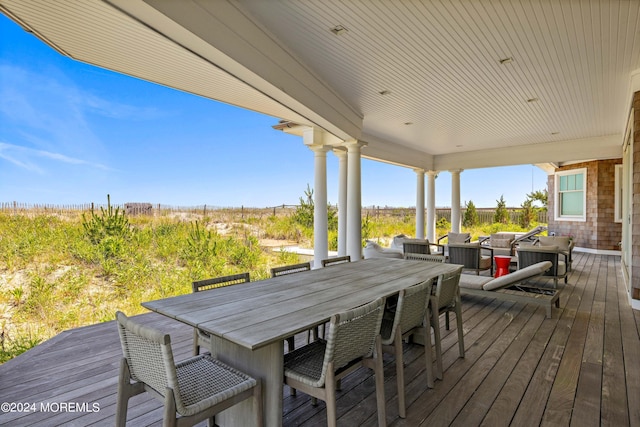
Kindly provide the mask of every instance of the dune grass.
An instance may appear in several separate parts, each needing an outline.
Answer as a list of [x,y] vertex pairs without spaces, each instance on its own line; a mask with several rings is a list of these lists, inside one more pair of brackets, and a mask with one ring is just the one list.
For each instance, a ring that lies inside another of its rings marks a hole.
[[[272,267],[300,262],[298,255],[286,252],[275,252],[262,243],[268,240],[293,243],[312,248],[312,231],[296,222],[291,212],[275,215],[260,211],[230,210],[211,211],[203,215],[166,213],[153,216],[134,216],[126,218],[126,224],[110,224],[112,228],[121,230],[111,233],[103,233],[92,228],[90,216],[86,213],[53,214],[32,212],[14,213],[0,212],[0,364],[64,330],[114,319],[115,310],[121,310],[131,315],[144,312],[141,302],[191,292],[191,281],[200,279],[248,271],[253,281],[268,278]],[[410,214],[363,217],[363,239],[371,238],[386,243],[396,234],[415,235],[415,216]],[[499,230],[523,231],[512,225],[484,225],[471,231],[475,237]],[[335,249],[338,233],[330,231],[330,249]],[[438,235],[446,234],[449,225],[441,220]]]

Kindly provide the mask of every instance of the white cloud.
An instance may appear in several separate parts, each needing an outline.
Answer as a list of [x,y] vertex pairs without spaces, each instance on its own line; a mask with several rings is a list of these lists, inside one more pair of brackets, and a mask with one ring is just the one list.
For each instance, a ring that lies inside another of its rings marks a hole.
[[59,153],[55,153],[43,150],[39,150],[7,143],[0,142],[0,158],[4,159],[17,166],[27,170],[41,174],[46,172],[34,162],[32,158],[44,158],[67,164],[79,165],[83,165],[102,170],[111,170],[108,167],[99,163],[95,163],[67,156]]

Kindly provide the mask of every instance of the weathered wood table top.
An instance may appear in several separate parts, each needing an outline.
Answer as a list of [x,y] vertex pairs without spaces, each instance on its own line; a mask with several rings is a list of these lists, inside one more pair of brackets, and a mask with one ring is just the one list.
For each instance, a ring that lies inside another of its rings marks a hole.
[[144,307],[193,326],[214,335],[253,350],[286,338],[328,320],[335,313],[361,305],[380,297],[388,297],[402,289],[456,269],[453,265],[394,259],[371,259],[257,281],[143,303]]

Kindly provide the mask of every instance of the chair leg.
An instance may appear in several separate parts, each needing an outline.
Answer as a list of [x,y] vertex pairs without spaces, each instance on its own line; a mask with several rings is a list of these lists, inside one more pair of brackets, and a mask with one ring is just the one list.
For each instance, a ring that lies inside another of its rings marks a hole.
[[447,331],[450,330],[450,323],[449,314],[449,310],[448,308],[445,312],[445,328]]
[[256,427],[263,427],[263,413],[264,411],[263,406],[262,385],[259,379],[254,389],[254,406],[256,414]]
[[425,358],[426,367],[427,385],[428,388],[434,388],[434,377],[433,368],[431,335],[430,318],[430,313],[426,313],[423,323],[425,326],[422,330],[424,342]]
[[459,295],[456,300],[456,309],[455,307],[456,315],[456,320],[458,332],[459,357],[463,358],[465,357],[464,336],[463,327],[463,323],[461,313],[461,300]]
[[[292,336],[288,338],[287,337],[288,352],[292,352],[295,348],[295,338],[296,337]],[[292,387],[290,387],[290,396],[295,396],[296,394],[296,389]]]
[[394,343],[396,371],[397,383],[398,404],[399,414],[400,418],[406,418],[405,384],[404,372],[402,336],[399,326],[396,330],[396,335],[394,339]]
[[431,325],[434,330],[434,336],[436,352],[436,377],[441,380],[443,377],[442,351],[441,348],[441,337],[439,323],[439,313],[437,309],[432,309],[432,316]]
[[384,393],[384,378],[383,355],[380,334],[376,338],[376,342],[374,358],[375,367],[374,371],[376,386],[376,393],[377,405],[378,421],[379,427],[386,427],[386,403]]
[[327,423],[328,427],[337,427],[337,406],[336,399],[335,382],[336,382],[334,369],[333,367],[333,363],[331,363],[327,372],[325,382],[325,390],[326,396],[325,400],[327,415]]
[[197,330],[194,327],[193,336],[193,352],[194,356],[195,356],[199,355],[200,347],[199,345],[198,334]]
[[177,420],[176,405],[174,393],[171,388],[167,387],[165,393],[164,415],[163,418],[163,427],[175,427],[177,424]]
[[121,360],[119,376],[116,412],[116,418],[115,423],[116,427],[125,427],[126,424],[128,404],[130,397],[144,392],[144,387],[142,383],[131,383],[131,376],[129,367],[126,358],[122,358]]

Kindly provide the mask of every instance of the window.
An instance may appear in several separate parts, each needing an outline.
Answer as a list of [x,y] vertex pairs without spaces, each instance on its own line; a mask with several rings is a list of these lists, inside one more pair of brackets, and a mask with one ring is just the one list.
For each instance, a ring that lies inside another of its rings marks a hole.
[[555,195],[555,220],[586,221],[586,169],[575,169],[555,173],[556,190]]

